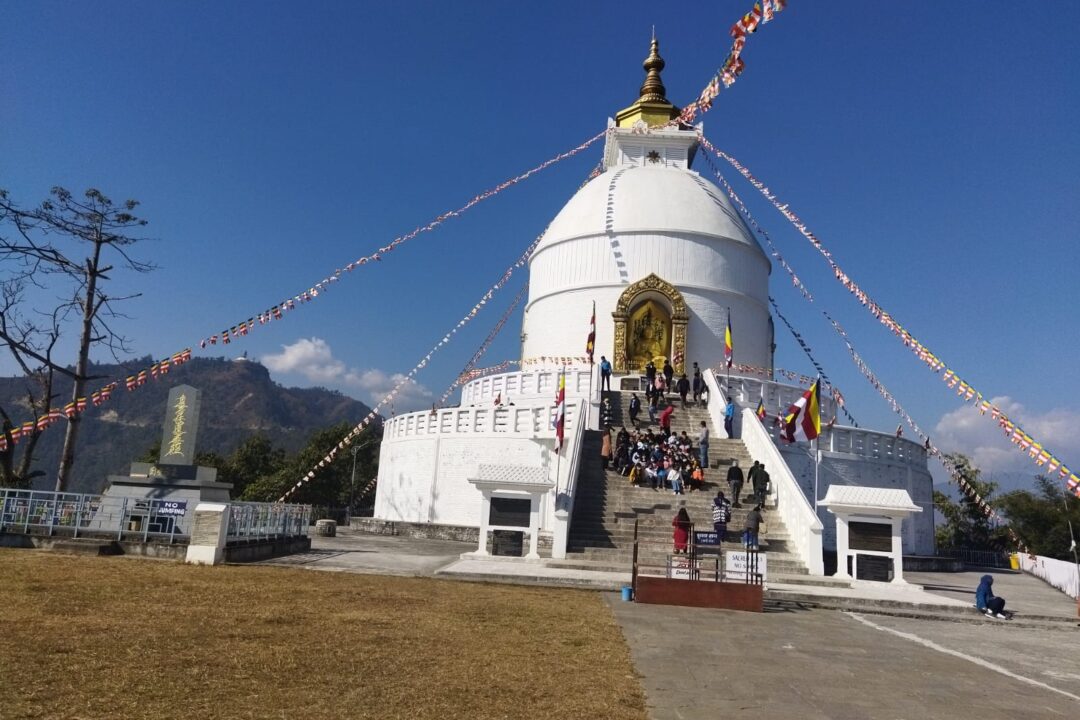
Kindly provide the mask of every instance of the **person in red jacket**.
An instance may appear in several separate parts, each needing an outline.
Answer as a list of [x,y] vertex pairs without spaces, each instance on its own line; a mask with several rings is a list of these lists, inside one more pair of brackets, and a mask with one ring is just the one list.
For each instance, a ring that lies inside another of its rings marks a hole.
[[671,422],[671,418],[674,412],[674,408],[673,405],[669,405],[660,413],[659,422],[661,427],[665,433],[670,433]]
[[680,508],[672,522],[673,527],[674,553],[686,553],[688,546],[691,521],[685,508]]

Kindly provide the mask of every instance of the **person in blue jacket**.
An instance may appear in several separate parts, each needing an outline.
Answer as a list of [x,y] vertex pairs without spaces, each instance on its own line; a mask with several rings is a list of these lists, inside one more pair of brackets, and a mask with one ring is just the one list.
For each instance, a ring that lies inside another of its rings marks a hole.
[[1001,619],[1007,619],[1007,615],[1004,613],[1005,601],[1003,598],[995,596],[992,591],[993,577],[990,575],[984,575],[981,579],[980,583],[976,591],[976,607],[989,617],[995,617]]

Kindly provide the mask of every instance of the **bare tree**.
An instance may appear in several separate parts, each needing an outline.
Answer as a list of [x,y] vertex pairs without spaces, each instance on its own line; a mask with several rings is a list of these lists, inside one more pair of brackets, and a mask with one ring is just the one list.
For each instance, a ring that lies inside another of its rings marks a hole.
[[[132,258],[128,249],[142,239],[128,234],[147,223],[132,213],[139,203],[131,199],[117,206],[97,189],[88,189],[81,200],[62,187],[53,187],[50,198],[34,209],[22,209],[9,200],[7,192],[0,190],[0,221],[12,230],[9,237],[0,234],[0,266],[18,269],[12,276],[12,303],[4,308],[11,322],[6,326],[0,324],[0,338],[17,357],[32,358],[48,377],[47,393],[51,396],[53,373],[61,373],[73,379],[71,403],[85,402],[86,384],[95,378],[88,376],[90,349],[95,346],[105,346],[116,360],[130,352],[124,337],[115,332],[109,321],[122,316],[115,305],[139,295],[114,295],[105,290],[111,272],[118,268],[141,273],[152,271],[154,265]],[[40,290],[57,293],[54,306],[49,313],[52,327],[44,328],[16,313],[26,282]],[[82,415],[76,412],[69,418],[55,488],[62,492],[70,481]],[[76,325],[78,335],[75,367],[56,363],[52,352],[59,338],[61,328],[69,322]],[[19,363],[28,377],[35,369]]]

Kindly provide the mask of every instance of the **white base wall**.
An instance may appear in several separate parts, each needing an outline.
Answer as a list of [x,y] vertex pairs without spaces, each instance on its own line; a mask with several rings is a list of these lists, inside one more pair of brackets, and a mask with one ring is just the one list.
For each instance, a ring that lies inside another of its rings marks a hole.
[[[394,521],[432,523],[478,527],[480,523],[482,493],[467,480],[474,477],[480,464],[541,466],[549,468],[549,477],[553,482],[555,472],[553,442],[545,438],[501,437],[490,435],[457,435],[386,440],[382,444],[374,516],[379,519]],[[553,493],[548,493],[541,504],[540,513],[541,531],[552,531]]]
[[[914,514],[902,522],[903,553],[911,555],[933,555],[935,551],[934,530],[934,513],[932,493],[933,479],[925,468],[883,460],[876,460],[854,455],[824,451],[819,471],[818,497],[823,500],[831,484],[850,485],[907,490],[915,504],[923,508],[923,512]],[[806,443],[779,447],[794,477],[812,504],[815,472],[812,453]],[[822,536],[824,549],[834,551],[836,547],[836,517],[825,508],[819,508],[818,516],[824,526]]]

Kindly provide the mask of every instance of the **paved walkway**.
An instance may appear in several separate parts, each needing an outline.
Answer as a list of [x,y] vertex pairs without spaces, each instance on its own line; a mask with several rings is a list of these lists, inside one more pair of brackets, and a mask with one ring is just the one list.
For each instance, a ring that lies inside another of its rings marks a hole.
[[605,596],[622,628],[647,695],[650,716],[656,720],[711,720],[719,717],[875,720],[903,718],[965,720],[993,718],[1074,718],[1080,716],[1080,660],[1075,651],[1080,632],[1065,625],[1050,629],[1030,629],[998,622],[977,625],[819,610],[782,610],[760,614],[624,603],[613,593]]
[[316,570],[407,576],[431,576],[439,569],[459,559],[461,553],[475,550],[475,544],[450,541],[366,534],[339,527],[339,536],[332,538],[313,536],[311,552],[270,559],[260,563],[269,565],[298,566]]
[[1017,620],[1032,617],[1078,618],[1076,601],[1034,576],[1012,571],[987,569],[953,573],[905,573],[905,578],[911,582],[922,585],[927,592],[940,597],[961,602],[970,606],[974,604],[974,594],[982,575],[991,574],[994,579],[993,589],[995,594],[1004,598],[1007,603],[1007,609],[1016,613]]

